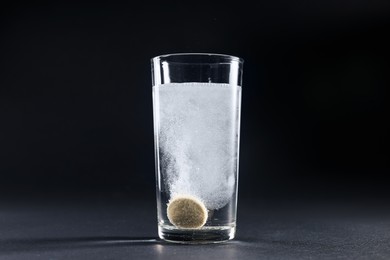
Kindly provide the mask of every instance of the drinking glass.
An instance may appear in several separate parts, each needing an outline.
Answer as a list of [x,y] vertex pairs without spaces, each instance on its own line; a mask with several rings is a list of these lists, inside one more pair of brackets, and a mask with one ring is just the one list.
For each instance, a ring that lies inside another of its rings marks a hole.
[[239,158],[241,95],[243,67],[243,60],[237,57],[227,55],[200,53],[184,53],[158,56],[152,59],[153,108],[157,196],[158,228],[159,237],[167,241],[182,243],[209,243],[226,241],[234,238],[236,230],[237,197]]

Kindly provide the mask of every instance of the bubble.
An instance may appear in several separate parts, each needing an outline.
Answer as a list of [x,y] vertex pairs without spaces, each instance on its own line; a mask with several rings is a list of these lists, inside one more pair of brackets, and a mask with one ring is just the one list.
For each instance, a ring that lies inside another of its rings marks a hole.
[[159,133],[160,160],[163,178],[171,197],[183,194],[187,194],[199,198],[208,209],[218,209],[226,205],[230,200],[234,192],[237,168],[237,148],[238,144],[237,103],[240,87],[226,84],[202,83],[173,83],[160,86],[155,89],[158,101]]

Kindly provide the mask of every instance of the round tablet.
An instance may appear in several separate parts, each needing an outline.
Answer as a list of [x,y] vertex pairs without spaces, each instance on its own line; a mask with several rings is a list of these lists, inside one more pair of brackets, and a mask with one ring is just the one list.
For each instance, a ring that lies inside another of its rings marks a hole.
[[174,225],[179,228],[195,229],[200,228],[206,223],[208,217],[208,213],[206,208],[204,204],[198,199],[192,196],[184,195],[173,197],[168,204],[167,213],[169,221]]

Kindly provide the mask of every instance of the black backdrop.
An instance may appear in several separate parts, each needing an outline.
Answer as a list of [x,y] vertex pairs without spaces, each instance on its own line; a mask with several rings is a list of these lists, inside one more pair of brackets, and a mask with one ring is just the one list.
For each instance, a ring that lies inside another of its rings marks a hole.
[[233,2],[139,1],[127,4],[103,3],[73,3],[27,4],[17,3],[0,7],[0,187],[2,196],[65,195],[135,196],[153,200],[155,183],[154,164],[150,59],[159,54],[182,52],[206,52],[230,54],[245,58],[241,131],[240,198],[259,197],[263,198],[320,197],[385,198],[390,196],[387,179],[389,172],[389,89],[390,3],[386,1],[278,1]]

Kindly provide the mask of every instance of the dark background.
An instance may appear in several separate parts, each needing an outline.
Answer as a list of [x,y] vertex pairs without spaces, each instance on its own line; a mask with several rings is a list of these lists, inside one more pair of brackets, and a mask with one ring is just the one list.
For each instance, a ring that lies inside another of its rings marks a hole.
[[80,196],[135,197],[154,201],[155,185],[150,58],[166,53],[189,52],[226,53],[245,59],[242,110],[240,174],[240,198],[364,198],[385,199],[390,197],[387,178],[389,172],[389,63],[390,1],[274,1],[233,2],[139,1],[127,4],[103,3],[61,3],[33,4],[15,3],[0,7],[0,195],[4,197],[55,196]]

